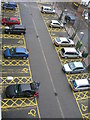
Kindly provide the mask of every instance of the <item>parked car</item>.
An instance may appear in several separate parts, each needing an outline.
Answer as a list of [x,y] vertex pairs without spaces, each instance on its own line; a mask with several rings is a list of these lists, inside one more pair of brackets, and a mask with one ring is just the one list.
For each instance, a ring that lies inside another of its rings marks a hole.
[[66,64],[65,63],[62,69],[65,73],[80,73],[85,72],[86,69],[83,63],[81,62],[70,62]]
[[12,98],[15,97],[13,98],[27,97],[38,97],[39,95],[38,91],[40,86],[40,83],[35,81],[29,84],[21,84],[9,85],[6,89],[5,93],[7,98]]
[[4,33],[9,34],[25,34],[26,32],[26,28],[22,25],[13,25],[11,26],[6,26],[4,30]]
[[16,2],[7,2],[9,3],[4,3],[2,7],[3,9],[7,9],[16,10],[17,5]]
[[43,6],[41,7],[41,11],[42,13],[55,14],[55,9],[51,8],[53,7],[47,6]]
[[81,79],[75,80],[70,81],[71,88],[75,91],[89,90],[90,88],[90,80],[86,78],[85,79]]
[[7,48],[4,52],[4,57],[9,59],[12,58],[20,58],[27,59],[27,58],[29,54],[28,50],[24,48],[19,48],[15,47],[17,48],[10,48],[12,49]]
[[75,16],[73,14],[69,13],[65,15],[65,21],[68,22],[68,21],[72,24],[76,23],[75,22]]
[[67,47],[71,46],[74,46],[75,45],[73,41],[71,39],[64,37],[57,37],[59,38],[55,38],[54,43],[57,47],[62,46],[69,46]]
[[74,49],[76,48],[70,47],[64,47],[66,48],[61,48],[60,52],[59,50],[59,55],[63,58],[81,58],[82,57],[82,53],[78,50]]
[[2,18],[2,24],[5,25],[10,26],[8,25],[20,24],[20,20],[19,22],[18,18],[14,17],[9,17],[11,18]]
[[59,28],[64,28],[64,24],[60,22],[57,20],[51,20],[50,23],[50,27]]

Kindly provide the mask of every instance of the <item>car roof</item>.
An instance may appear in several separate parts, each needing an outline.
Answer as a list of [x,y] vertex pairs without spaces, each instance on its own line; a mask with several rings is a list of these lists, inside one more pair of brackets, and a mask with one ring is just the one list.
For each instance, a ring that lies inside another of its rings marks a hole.
[[16,48],[16,53],[25,53],[25,48]]
[[46,8],[51,9],[51,7],[49,6],[43,6],[43,8]]
[[17,18],[15,17],[10,17],[10,20],[17,20]]
[[65,48],[61,48],[65,50],[65,52],[77,52],[77,50],[75,48],[71,47],[67,47]]
[[90,82],[89,84],[88,79],[78,79],[80,80],[75,80],[75,81],[78,87],[79,86],[90,85]]
[[58,20],[50,20],[54,23],[59,23]]
[[8,4],[11,4],[16,5],[16,2],[8,2]]
[[60,37],[60,40],[63,41],[67,41],[69,40],[65,37]]
[[84,67],[82,62],[74,62],[75,67]]
[[31,90],[30,84],[20,84],[21,91],[23,92],[24,91]]
[[69,13],[65,16],[69,16],[71,19],[75,19],[75,16],[71,13]]
[[16,29],[17,28],[26,28],[22,25],[14,25]]

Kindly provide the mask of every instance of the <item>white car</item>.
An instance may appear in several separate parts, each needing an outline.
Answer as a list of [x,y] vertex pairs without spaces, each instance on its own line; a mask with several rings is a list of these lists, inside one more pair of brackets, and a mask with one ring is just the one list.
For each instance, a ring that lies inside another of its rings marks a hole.
[[74,49],[76,48],[70,47],[64,47],[66,48],[61,48],[60,52],[59,50],[59,55],[63,58],[81,58],[82,57],[82,53],[78,50]]
[[70,81],[71,88],[75,91],[88,90],[90,89],[90,80],[86,78],[87,79],[83,79],[75,80]]
[[70,73],[68,74],[73,73],[80,73],[85,72],[86,69],[83,63],[81,62],[70,62],[66,64],[65,63],[62,69],[65,73]]
[[55,9],[51,8],[53,7],[47,6],[43,6],[41,7],[41,11],[42,13],[55,14]]
[[51,20],[50,23],[50,27],[59,28],[64,28],[64,24],[60,22],[57,20]]
[[64,37],[58,37],[60,38],[55,38],[54,43],[56,46],[74,46],[75,45],[73,41],[71,39]]

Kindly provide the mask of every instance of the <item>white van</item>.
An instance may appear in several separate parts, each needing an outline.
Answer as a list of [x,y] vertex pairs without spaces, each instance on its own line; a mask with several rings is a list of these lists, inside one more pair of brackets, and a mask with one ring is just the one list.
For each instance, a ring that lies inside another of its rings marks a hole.
[[44,13],[55,14],[55,9],[51,8],[53,7],[47,6],[42,6],[41,8],[41,12]]
[[63,48],[59,51],[59,55],[63,58],[81,58],[82,57],[82,53],[74,48],[72,47],[65,47],[67,48]]

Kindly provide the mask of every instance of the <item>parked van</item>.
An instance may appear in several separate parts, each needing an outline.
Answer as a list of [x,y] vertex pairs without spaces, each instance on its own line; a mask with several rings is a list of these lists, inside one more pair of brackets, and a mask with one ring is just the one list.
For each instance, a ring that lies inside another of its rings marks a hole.
[[63,48],[59,51],[59,55],[63,58],[81,58],[82,57],[82,53],[74,48],[72,47],[65,47],[67,48]]
[[51,8],[53,7],[46,6],[42,6],[41,8],[41,12],[44,13],[55,14],[55,9]]

